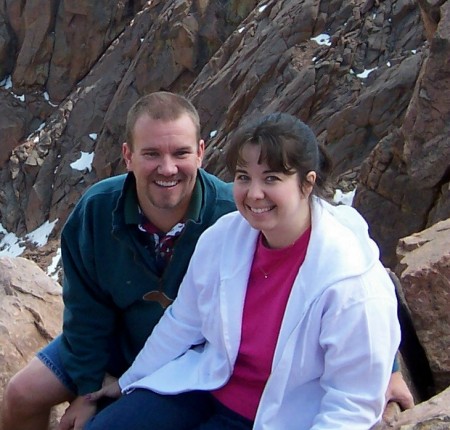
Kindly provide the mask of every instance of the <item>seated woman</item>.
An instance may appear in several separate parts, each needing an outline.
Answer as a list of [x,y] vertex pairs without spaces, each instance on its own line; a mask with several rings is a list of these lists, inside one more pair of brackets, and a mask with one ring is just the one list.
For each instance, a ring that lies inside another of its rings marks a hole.
[[90,420],[85,429],[155,429],[180,430],[261,429],[280,430],[323,429],[368,430],[380,419],[385,403],[385,395],[400,337],[394,288],[386,271],[380,262],[378,248],[368,235],[368,226],[355,209],[345,206],[332,206],[320,197],[330,165],[310,128],[292,115],[276,113],[264,117],[238,130],[230,142],[226,162],[234,177],[234,197],[239,211],[224,216],[205,232],[199,241],[177,298],[156,327],[130,369],[116,382],[89,396],[94,400],[103,396],[122,397]]

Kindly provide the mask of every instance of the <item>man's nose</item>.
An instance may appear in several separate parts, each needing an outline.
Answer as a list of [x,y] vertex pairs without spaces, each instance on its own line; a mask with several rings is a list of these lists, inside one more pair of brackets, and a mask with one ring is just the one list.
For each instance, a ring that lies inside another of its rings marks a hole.
[[175,174],[179,171],[178,170],[175,160],[172,159],[172,157],[166,157],[162,158],[161,162],[158,167],[158,173],[163,175],[166,176],[170,176]]

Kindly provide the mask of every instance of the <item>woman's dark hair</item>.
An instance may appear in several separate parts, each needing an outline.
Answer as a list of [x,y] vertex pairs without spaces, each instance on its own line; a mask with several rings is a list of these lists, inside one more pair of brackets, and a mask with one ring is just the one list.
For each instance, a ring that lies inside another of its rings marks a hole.
[[319,144],[312,130],[298,118],[286,113],[274,113],[262,117],[245,125],[237,130],[232,137],[226,153],[226,165],[233,177],[238,165],[245,166],[245,162],[242,157],[242,149],[246,144],[259,145],[261,149],[260,157],[258,163],[266,162],[271,170],[288,174],[298,174],[301,187],[308,182],[306,175],[311,171],[316,171],[316,181],[312,193],[322,196],[326,195],[326,183],[332,167],[330,159],[323,147]]

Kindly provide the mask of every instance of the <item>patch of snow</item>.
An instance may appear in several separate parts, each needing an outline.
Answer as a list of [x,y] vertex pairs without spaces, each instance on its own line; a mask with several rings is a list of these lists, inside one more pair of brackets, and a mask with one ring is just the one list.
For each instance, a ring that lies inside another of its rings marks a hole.
[[389,60],[386,64],[388,66],[386,67],[391,67],[391,64]]
[[333,197],[333,201],[338,204],[342,204],[346,205],[351,206],[356,192],[356,188],[350,192],[344,193],[340,189],[336,189],[335,193]]
[[260,6],[258,10],[260,13],[264,11],[267,7],[267,5],[263,5],[261,6]]
[[83,171],[84,169],[88,169],[89,173],[92,169],[92,163],[94,156],[94,152],[90,153],[84,152],[82,151],[80,154],[80,158],[70,164],[71,167],[76,170]]
[[217,134],[217,130],[214,130],[210,132],[209,136],[212,138],[214,138]]
[[238,32],[241,33],[245,30],[245,27],[242,27],[238,29]]
[[316,42],[317,44],[322,45],[331,46],[330,37],[328,34],[319,34],[319,35],[310,39],[311,40]]
[[61,248],[58,248],[56,253],[47,269],[47,275],[51,277],[53,279],[57,281],[59,280],[59,274],[60,268],[58,268],[58,266],[61,260]]
[[0,223],[0,233],[5,235],[0,241],[0,256],[4,256],[15,257],[20,256],[24,252],[25,248],[23,241],[19,238],[13,233],[8,233]]
[[17,99],[18,99],[23,102],[25,101],[25,95],[18,95],[14,93],[12,93],[13,96]]
[[[30,139],[36,132],[40,132],[45,126],[45,122],[44,122],[40,124],[38,128],[28,135],[27,139]],[[36,144],[39,139],[38,137],[37,139]]]
[[58,222],[58,218],[52,222],[47,221],[35,230],[29,233],[25,236],[27,240],[34,243],[36,246],[41,247],[46,244],[55,224]]
[[48,103],[50,105],[53,107],[57,107],[58,105],[51,102],[48,92],[44,92],[43,94],[44,98]]
[[5,88],[3,89],[8,89],[12,88],[12,83],[11,76],[7,76],[5,79],[0,82],[0,86],[3,87]]
[[366,69],[362,72],[356,75],[359,78],[364,79],[368,77],[371,72],[377,69],[376,67],[372,69]]
[[97,138],[98,134],[96,133],[93,133],[89,134],[89,137],[93,140],[95,141]]
[[415,49],[411,50],[412,55],[413,54],[416,54],[417,50]]

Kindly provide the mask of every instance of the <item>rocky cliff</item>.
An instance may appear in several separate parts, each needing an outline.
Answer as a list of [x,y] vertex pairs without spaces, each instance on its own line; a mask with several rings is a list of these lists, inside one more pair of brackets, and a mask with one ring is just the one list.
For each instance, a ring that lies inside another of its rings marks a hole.
[[[382,249],[383,261],[392,268],[395,264],[395,249],[398,239],[449,217],[449,61],[449,4],[445,1],[352,1],[334,0],[274,1],[184,1],[174,2],[50,1],[44,9],[37,0],[1,3],[0,16],[2,36],[0,44],[0,128],[2,136],[0,144],[0,221],[5,229],[22,235],[33,230],[47,220],[56,221],[55,236],[86,185],[123,170],[120,154],[126,111],[141,94],[161,89],[186,93],[200,110],[207,150],[205,168],[226,178],[222,155],[227,137],[242,121],[266,111],[281,110],[297,115],[309,123],[333,156],[336,176],[360,170],[355,205],[371,224],[372,233]],[[71,167],[84,153],[93,157],[93,165],[81,171]]]

